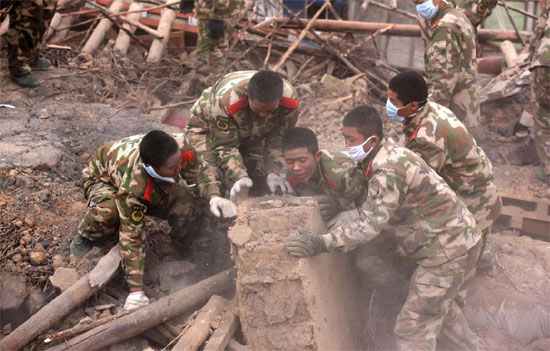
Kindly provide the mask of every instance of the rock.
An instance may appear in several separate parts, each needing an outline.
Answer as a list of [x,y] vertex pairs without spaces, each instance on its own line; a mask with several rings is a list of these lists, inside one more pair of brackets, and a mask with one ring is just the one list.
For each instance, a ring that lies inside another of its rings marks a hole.
[[12,332],[12,328],[11,324],[7,324],[2,327],[2,332],[4,336],[5,336],[11,333]]
[[14,224],[17,228],[21,228],[23,225],[23,221],[19,220],[18,220],[14,222]]
[[24,222],[27,226],[31,227],[35,224],[34,220],[30,217],[26,217],[24,221]]
[[57,254],[53,256],[52,261],[52,267],[56,270],[61,267],[65,264],[65,260],[64,256],[60,255],[61,254]]
[[13,310],[18,309],[20,305],[24,302],[26,295],[26,285],[24,277],[20,275],[16,275],[12,273],[0,273],[0,311]]
[[15,263],[19,263],[23,261],[23,256],[19,253],[17,253],[11,256],[11,260]]
[[28,296],[25,302],[27,309],[31,315],[32,314],[33,314],[40,310],[40,309],[48,303],[46,294],[44,293],[40,290],[35,290]]
[[36,265],[42,265],[46,259],[46,255],[44,252],[40,251],[32,251],[29,256],[31,264]]
[[62,291],[64,291],[80,279],[80,276],[76,270],[72,268],[66,268],[60,267],[55,270],[55,272],[49,279],[53,286],[57,287]]
[[26,234],[21,237],[21,241],[23,241],[23,245],[28,245],[32,243],[32,236],[30,234]]
[[17,174],[18,173],[17,170],[13,169],[11,169],[8,173],[9,176],[11,177],[15,177]]
[[514,250],[512,246],[508,244],[504,244],[501,249],[502,251],[503,252],[507,254],[511,254],[513,251]]
[[331,75],[327,74],[325,74],[321,79],[320,83],[321,82],[326,90],[329,92],[336,92],[341,96],[346,95],[350,93],[350,87],[343,81]]
[[34,185],[34,181],[29,176],[23,175],[17,175],[15,178],[16,180],[15,184],[16,186],[25,187],[31,187]]

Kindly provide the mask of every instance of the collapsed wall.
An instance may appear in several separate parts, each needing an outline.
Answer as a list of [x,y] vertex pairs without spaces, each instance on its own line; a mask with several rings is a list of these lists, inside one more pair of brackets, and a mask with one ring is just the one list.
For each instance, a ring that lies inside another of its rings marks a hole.
[[318,234],[325,232],[325,226],[321,218],[315,198],[275,197],[264,197],[246,200],[239,206],[237,223],[229,232],[233,254],[237,269],[237,293],[243,331],[250,346],[255,350],[346,350],[359,349],[361,328],[360,303],[360,292],[354,275],[350,256],[339,253],[327,253],[314,257],[300,259],[289,256],[284,252],[282,242],[285,237],[295,234],[298,227],[305,227]]

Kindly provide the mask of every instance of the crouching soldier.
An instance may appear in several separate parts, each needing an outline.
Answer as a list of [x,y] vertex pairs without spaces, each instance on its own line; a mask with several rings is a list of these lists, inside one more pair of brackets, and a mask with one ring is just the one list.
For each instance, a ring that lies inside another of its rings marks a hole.
[[289,83],[281,78],[278,73],[270,71],[242,71],[226,74],[211,87],[203,91],[202,95],[192,108],[187,133],[191,141],[207,162],[206,175],[214,186],[203,196],[208,199],[222,194],[221,179],[230,187],[230,196],[233,200],[237,195],[251,189],[251,196],[261,196],[270,191],[274,193],[278,188],[283,193],[289,192],[291,188],[283,177],[277,174],[285,168],[281,148],[282,133],[296,124],[299,112],[296,91]]
[[417,262],[417,267],[410,281],[408,296],[397,318],[394,332],[397,350],[436,350],[439,334],[455,348],[472,350],[478,349],[480,340],[469,328],[461,308],[466,290],[465,284],[474,275],[481,250],[481,233],[473,216],[444,180],[413,151],[399,146],[390,139],[384,138],[381,118],[373,107],[363,105],[355,108],[346,115],[343,122],[343,133],[347,149],[352,159],[358,161],[357,170],[363,177],[363,186],[368,188],[367,198],[359,209],[343,212],[348,218],[324,235],[315,235],[303,229],[298,230],[300,235],[288,237],[284,244],[288,254],[298,257],[311,256],[334,250],[349,251],[360,245],[369,243],[384,229],[392,230],[399,244]]
[[360,183],[357,177],[352,178],[354,165],[349,156],[342,152],[338,152],[333,154],[326,150],[320,150],[316,136],[312,130],[302,127],[295,127],[290,129],[283,135],[282,148],[287,168],[287,179],[297,196],[313,196],[322,195],[317,200],[322,217],[326,223],[335,215],[344,210],[349,210],[356,207],[354,201],[361,195],[357,192]]
[[[201,219],[201,205],[194,195],[193,187],[198,184],[199,188],[209,186],[201,176],[202,166],[198,156],[183,134],[170,135],[157,129],[145,135],[138,135],[107,143],[98,148],[88,162],[83,172],[83,189],[88,202],[87,209],[78,227],[77,234],[70,244],[70,252],[79,258],[83,256],[93,247],[92,242],[117,232],[125,275],[130,291],[123,308],[128,310],[147,305],[149,301],[143,291],[145,248],[144,218],[146,214],[168,219],[171,230],[170,235],[177,251],[192,243],[189,242]],[[215,216],[232,217],[236,215],[235,205],[228,200],[217,197],[211,205],[211,211]]]

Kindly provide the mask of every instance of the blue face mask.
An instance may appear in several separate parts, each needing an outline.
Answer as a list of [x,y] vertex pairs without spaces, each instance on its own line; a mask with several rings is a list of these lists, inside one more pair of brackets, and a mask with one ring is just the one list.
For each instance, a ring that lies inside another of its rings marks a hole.
[[150,166],[143,165],[143,167],[150,176],[156,179],[157,179],[171,183],[175,183],[175,181],[173,178],[160,176],[153,168],[154,167]]
[[406,119],[405,118],[397,115],[398,112],[400,108],[398,108],[394,105],[391,102],[388,97],[386,105],[387,115],[393,120],[398,122],[402,122]]
[[425,2],[418,5],[416,5],[417,13],[418,11],[419,16],[427,20],[431,20],[437,13],[438,11],[438,7],[437,7],[433,4],[433,0],[429,0]]

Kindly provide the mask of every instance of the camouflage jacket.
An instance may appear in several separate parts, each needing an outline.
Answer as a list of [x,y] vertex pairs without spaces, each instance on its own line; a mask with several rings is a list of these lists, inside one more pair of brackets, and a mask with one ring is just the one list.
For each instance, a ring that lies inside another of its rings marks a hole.
[[534,33],[534,42],[532,55],[532,59],[531,63],[530,68],[534,68],[539,66],[543,66],[550,67],[550,4],[547,4],[548,8],[543,11],[539,17],[537,26]]
[[406,120],[403,131],[403,139],[400,143],[418,154],[445,180],[467,206],[469,210],[474,216],[480,229],[489,228],[501,212],[502,204],[493,174],[492,165],[483,150],[477,145],[475,140],[464,126],[449,109],[433,102],[429,102],[415,117]]
[[358,177],[354,170],[354,163],[345,152],[338,152],[333,154],[326,150],[321,150],[321,158],[319,164],[317,176],[314,180],[313,177],[306,182],[300,182],[288,172],[287,180],[292,186],[298,196],[304,196],[327,195],[337,198],[342,210],[352,209],[357,207],[361,194],[362,196],[361,187],[362,179]]
[[374,151],[373,155],[358,165],[359,171],[364,174],[364,186],[368,186],[368,196],[359,211],[362,218],[350,225],[339,227],[321,237],[329,250],[337,249],[347,251],[352,249],[373,239],[384,229],[392,230],[399,244],[403,250],[416,259],[418,264],[425,266],[436,266],[451,260],[465,253],[481,239],[481,233],[473,216],[443,179],[416,154],[410,150],[399,146],[393,140],[384,138]]
[[244,0],[197,0],[195,4],[194,11],[194,15],[199,19],[215,19],[220,20],[239,17],[239,14],[243,11],[245,2]]
[[425,67],[428,78],[428,84],[433,100],[444,106],[450,106],[455,88],[461,84],[467,84],[475,79],[477,72],[476,34],[474,28],[462,10],[449,8],[439,12],[431,22],[431,32],[430,41],[426,48],[425,57]]
[[241,71],[227,74],[219,80],[211,87],[205,90],[197,102],[192,106],[188,129],[198,130],[207,135],[207,143],[217,160],[217,164],[224,172],[227,179],[232,182],[248,175],[247,169],[243,161],[241,151],[245,150],[249,154],[264,161],[258,166],[265,169],[255,170],[261,173],[281,172],[284,168],[284,160],[282,152],[282,136],[286,130],[296,125],[299,113],[296,89],[286,81],[284,81],[283,97],[278,108],[266,118],[259,117],[248,107],[248,97],[245,90],[251,77],[257,71]]
[[109,142],[98,148],[89,160],[83,172],[83,181],[82,186],[88,199],[90,187],[99,183],[107,183],[118,189],[115,200],[119,213],[119,241],[124,265],[129,282],[135,282],[134,286],[139,286],[143,276],[145,255],[144,244],[145,233],[143,233],[144,222],[143,220],[147,210],[156,207],[168,207],[174,200],[175,189],[193,183],[200,182],[201,166],[193,149],[183,134],[175,134],[174,137],[178,143],[182,152],[182,162],[181,178],[174,183],[170,183],[150,177],[144,168],[139,152],[139,144],[145,135],[136,135],[116,141]]

